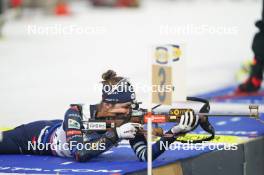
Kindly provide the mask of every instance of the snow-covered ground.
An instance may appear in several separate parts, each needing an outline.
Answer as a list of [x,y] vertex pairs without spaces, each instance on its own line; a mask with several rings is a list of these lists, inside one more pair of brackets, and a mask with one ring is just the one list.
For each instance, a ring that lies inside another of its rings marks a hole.
[[[113,69],[123,76],[130,77],[132,82],[142,85],[150,83],[151,58],[154,46],[171,43],[184,45],[185,49],[185,56],[187,60],[187,94],[195,94],[234,84],[234,76],[243,60],[252,58],[251,44],[253,36],[257,30],[254,26],[254,22],[261,17],[261,0],[252,0],[230,1],[225,0],[219,1],[198,0],[194,1],[167,1],[149,0],[144,2],[142,7],[138,9],[93,9],[77,3],[74,7],[75,14],[69,17],[46,17],[36,13],[27,13],[31,15],[20,20],[9,20],[4,29],[4,38],[0,40],[0,126],[13,126],[34,120],[61,118],[70,103],[95,103],[100,100],[101,90],[94,91],[94,86],[100,84],[102,73],[108,69]],[[47,35],[42,33],[33,34],[34,27],[40,30],[47,27],[51,28],[64,29],[74,28],[75,32],[71,33],[55,34],[51,32]],[[148,103],[150,93],[139,91],[137,96],[139,100]],[[82,34],[78,33],[78,29],[85,29],[88,31]],[[226,32],[218,33],[213,32],[223,28]],[[169,32],[163,29],[169,27]]]

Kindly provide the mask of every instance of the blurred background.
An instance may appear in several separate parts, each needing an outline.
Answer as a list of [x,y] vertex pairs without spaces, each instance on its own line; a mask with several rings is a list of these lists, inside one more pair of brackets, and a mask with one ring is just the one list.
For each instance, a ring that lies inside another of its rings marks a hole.
[[[251,46],[253,37],[257,30],[253,23],[261,17],[261,0],[0,0],[0,107],[0,127],[10,127],[35,120],[62,118],[70,103],[86,103],[91,104],[99,102],[101,98],[100,84],[101,74],[108,69],[112,69],[122,76],[129,77],[133,83],[138,86],[151,85],[151,64],[154,52],[154,47],[163,44],[180,44],[184,49],[184,56],[187,61],[187,74],[181,76],[186,76],[187,82],[187,91],[189,95],[194,95],[230,85],[238,84],[236,74],[243,62],[253,57]],[[142,90],[137,90],[137,100],[149,103],[150,92]]]

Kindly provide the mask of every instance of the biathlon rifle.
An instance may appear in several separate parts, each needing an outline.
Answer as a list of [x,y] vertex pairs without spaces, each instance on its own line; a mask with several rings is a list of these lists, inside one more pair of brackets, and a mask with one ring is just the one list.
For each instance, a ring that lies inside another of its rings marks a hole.
[[[83,132],[92,131],[99,131],[106,130],[120,126],[125,123],[130,122],[143,124],[147,123],[148,118],[151,118],[154,125],[152,134],[155,136],[164,137],[170,137],[172,134],[166,134],[162,131],[164,130],[157,125],[168,122],[174,122],[178,123],[181,117],[184,113],[191,110],[194,114],[199,116],[199,120],[197,126],[192,130],[195,130],[199,125],[205,131],[210,134],[210,135],[201,139],[188,141],[192,143],[200,143],[204,141],[209,141],[213,139],[215,135],[215,130],[211,123],[210,123],[208,118],[212,116],[216,117],[219,116],[224,116],[229,117],[231,116],[248,117],[256,119],[259,119],[259,113],[257,105],[249,105],[249,113],[245,114],[246,113],[210,113],[210,105],[208,100],[196,97],[187,97],[187,101],[190,101],[203,103],[203,105],[197,114],[193,109],[189,108],[173,108],[162,110],[157,109],[162,105],[154,106],[150,111],[146,109],[140,108],[140,103],[136,103],[138,102],[132,104],[132,111],[130,116],[125,118],[123,116],[107,117],[99,117],[94,119],[90,119],[87,121],[82,121],[85,123],[86,127]],[[183,140],[177,140],[185,144],[187,141]],[[145,129],[138,132],[146,133]]]

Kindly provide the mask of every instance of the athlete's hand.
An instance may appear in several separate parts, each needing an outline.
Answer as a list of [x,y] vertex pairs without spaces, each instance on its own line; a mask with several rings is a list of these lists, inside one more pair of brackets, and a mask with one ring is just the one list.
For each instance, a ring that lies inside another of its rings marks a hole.
[[185,114],[181,116],[181,118],[179,124],[175,126],[171,129],[171,132],[174,134],[185,133],[192,130],[192,129],[196,127],[199,119],[199,116],[197,115],[193,115],[195,114],[191,111],[187,112],[185,112]]
[[137,132],[141,127],[142,129],[142,125],[138,123],[127,123],[123,125],[120,125],[122,126],[116,128],[116,131],[119,139],[131,139],[135,138],[135,136]]

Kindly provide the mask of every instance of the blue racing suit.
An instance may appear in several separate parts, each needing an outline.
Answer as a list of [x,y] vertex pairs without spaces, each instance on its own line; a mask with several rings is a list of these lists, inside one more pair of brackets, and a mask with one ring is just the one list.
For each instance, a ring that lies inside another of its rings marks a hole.
[[[84,128],[82,121],[84,117],[95,118],[97,111],[97,105],[90,105],[85,111],[81,105],[72,105],[66,112],[63,120],[38,121],[19,126],[12,130],[3,132],[3,139],[0,143],[0,154],[26,154],[49,155],[54,155],[62,157],[73,157],[76,161],[85,162],[95,157],[108,150],[114,146],[117,145],[120,140],[117,135],[115,129],[104,131],[90,131],[84,134],[82,131]],[[143,134],[137,133],[135,138],[129,140],[131,147],[140,161],[147,161],[147,142]],[[165,151],[165,148],[160,146],[162,144],[170,144],[175,141],[175,137],[163,137],[152,146],[153,154],[153,160],[155,159]],[[172,134],[169,130],[168,133]],[[89,112],[82,112],[87,111]]]

